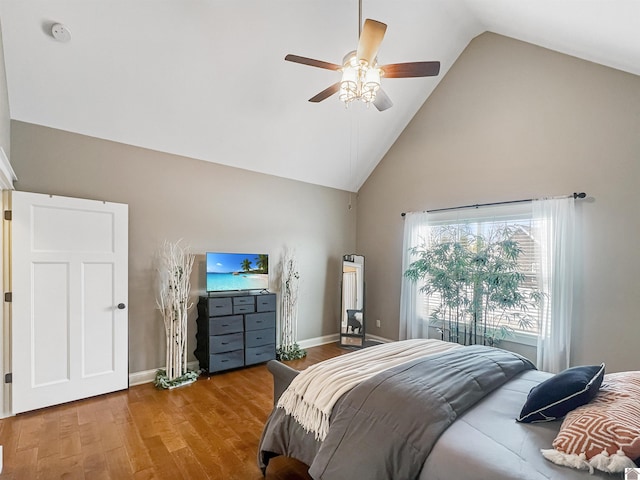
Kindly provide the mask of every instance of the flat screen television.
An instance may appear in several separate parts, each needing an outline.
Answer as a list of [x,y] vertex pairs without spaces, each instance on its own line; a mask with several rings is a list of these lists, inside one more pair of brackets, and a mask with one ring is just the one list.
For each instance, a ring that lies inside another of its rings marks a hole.
[[264,254],[236,253],[206,252],[206,292],[238,291],[251,290],[267,290],[269,285],[269,268],[268,255]]

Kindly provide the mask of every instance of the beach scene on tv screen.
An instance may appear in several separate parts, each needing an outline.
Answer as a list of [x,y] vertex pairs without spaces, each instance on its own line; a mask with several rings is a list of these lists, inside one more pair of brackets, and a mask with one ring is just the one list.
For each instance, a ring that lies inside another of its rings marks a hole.
[[206,277],[207,291],[257,290],[268,289],[268,255],[262,254],[224,253],[214,253],[210,252],[206,254]]

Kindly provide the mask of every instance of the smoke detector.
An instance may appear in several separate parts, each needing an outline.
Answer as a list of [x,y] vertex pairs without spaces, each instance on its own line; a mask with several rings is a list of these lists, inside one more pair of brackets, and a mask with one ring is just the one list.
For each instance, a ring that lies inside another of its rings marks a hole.
[[54,38],[58,41],[65,43],[71,41],[71,33],[67,26],[57,23],[52,25],[51,32]]

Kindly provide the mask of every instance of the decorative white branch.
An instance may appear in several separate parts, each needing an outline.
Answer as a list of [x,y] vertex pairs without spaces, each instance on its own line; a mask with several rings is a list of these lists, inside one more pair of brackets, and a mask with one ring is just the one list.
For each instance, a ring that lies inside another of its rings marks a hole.
[[278,349],[278,357],[285,360],[305,357],[306,353],[297,346],[298,295],[300,275],[299,275],[295,252],[289,249],[285,248],[282,259],[281,290],[281,315],[280,338],[280,345]]
[[186,247],[181,247],[180,240],[175,243],[165,241],[158,253],[158,296],[155,300],[163,318],[166,337],[166,377],[170,382],[187,373],[187,329],[188,311],[194,304],[189,302],[190,286],[190,277],[195,257]]

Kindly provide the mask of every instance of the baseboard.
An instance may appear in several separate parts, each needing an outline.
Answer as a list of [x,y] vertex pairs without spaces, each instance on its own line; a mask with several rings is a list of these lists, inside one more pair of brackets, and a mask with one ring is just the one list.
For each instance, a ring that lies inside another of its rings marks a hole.
[[[154,382],[156,375],[157,369],[131,373],[129,375],[129,387],[142,384]],[[188,362],[187,368],[191,370],[195,370],[199,369],[199,364],[197,360],[192,362]]]
[[326,344],[336,342],[339,340],[338,334],[331,334],[333,335],[322,336],[304,340],[297,341],[299,347],[304,348],[309,348]]

